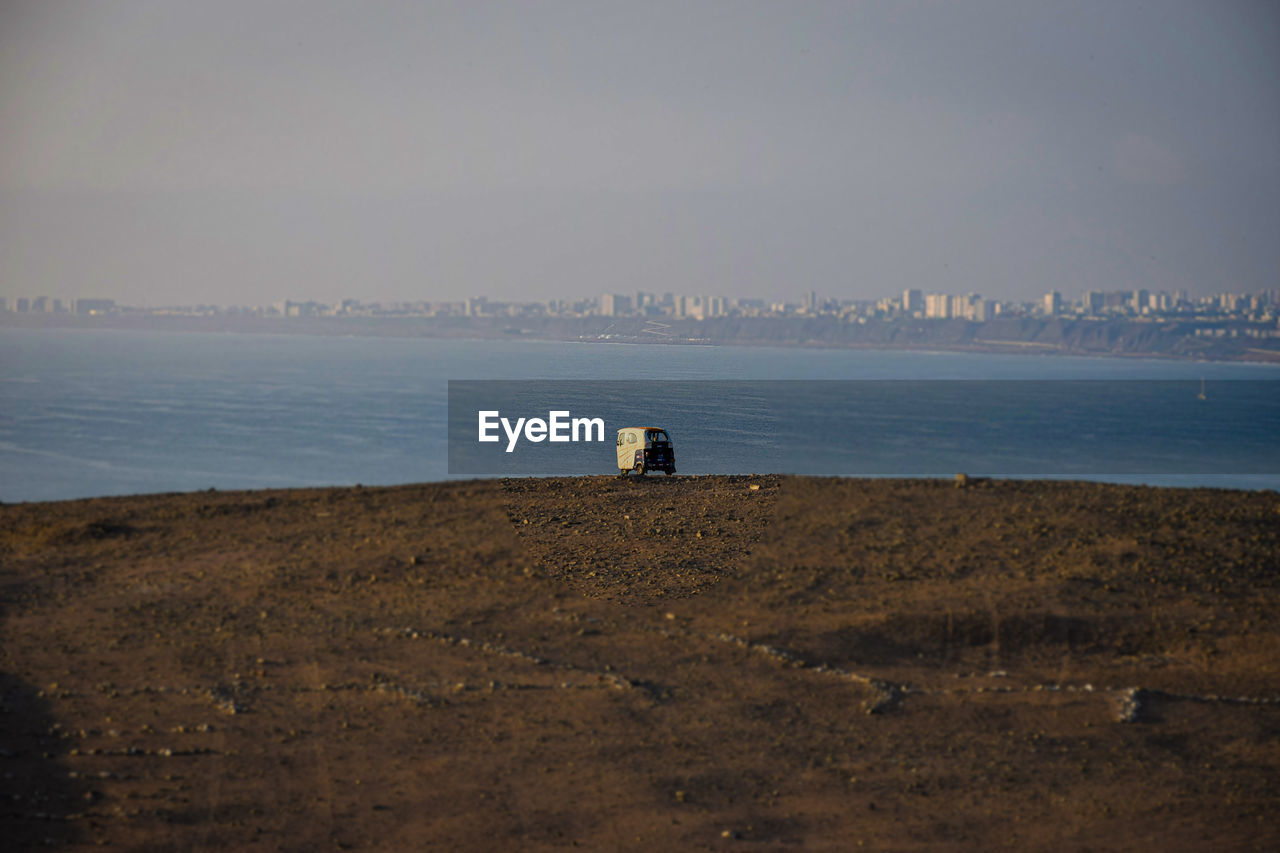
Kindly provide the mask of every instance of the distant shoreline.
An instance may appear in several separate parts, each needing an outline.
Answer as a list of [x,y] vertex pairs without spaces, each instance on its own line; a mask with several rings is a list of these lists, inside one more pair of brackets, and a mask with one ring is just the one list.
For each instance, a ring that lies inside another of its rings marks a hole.
[[1181,361],[1280,364],[1280,338],[1241,337],[1230,322],[1219,323],[1223,336],[1198,337],[1190,330],[1207,324],[1190,321],[1159,322],[1012,317],[981,323],[962,320],[887,321],[865,324],[842,323],[836,318],[721,318],[673,323],[666,335],[645,337],[643,318],[573,317],[508,318],[500,317],[244,317],[232,315],[140,315],[124,313],[94,316],[0,313],[0,328],[217,333],[531,341],[689,346],[731,346],[1002,354],[1115,358],[1150,358]]

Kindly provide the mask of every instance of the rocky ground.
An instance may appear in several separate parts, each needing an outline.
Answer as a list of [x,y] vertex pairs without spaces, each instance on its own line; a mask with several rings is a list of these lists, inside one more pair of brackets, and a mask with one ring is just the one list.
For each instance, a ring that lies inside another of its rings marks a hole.
[[0,506],[0,837],[15,847],[108,845],[131,850],[521,849],[846,850],[859,848],[1280,849],[1280,586],[1280,495],[1209,490],[1165,490],[1080,483],[880,481],[745,477],[527,479],[398,487],[170,495]]

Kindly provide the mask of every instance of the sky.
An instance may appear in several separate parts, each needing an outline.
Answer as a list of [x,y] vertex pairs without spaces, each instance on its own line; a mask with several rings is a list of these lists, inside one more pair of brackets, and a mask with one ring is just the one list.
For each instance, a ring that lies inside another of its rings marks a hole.
[[842,299],[880,298],[911,288],[1009,299],[1121,289],[1251,292],[1280,287],[1280,8],[1273,0],[746,2],[398,2],[310,0],[0,0],[0,296],[107,297],[132,305],[262,305],[285,299],[386,301],[579,298],[638,290],[796,300],[809,291]]

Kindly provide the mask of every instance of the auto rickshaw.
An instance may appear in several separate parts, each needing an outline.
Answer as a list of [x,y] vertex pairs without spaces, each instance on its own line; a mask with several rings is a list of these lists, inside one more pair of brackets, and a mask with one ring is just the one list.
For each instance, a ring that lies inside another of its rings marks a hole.
[[662,471],[669,476],[676,472],[674,454],[669,436],[664,429],[656,427],[628,427],[617,430],[617,462],[620,472],[619,477],[625,477],[629,471],[634,471],[642,476],[648,471]]

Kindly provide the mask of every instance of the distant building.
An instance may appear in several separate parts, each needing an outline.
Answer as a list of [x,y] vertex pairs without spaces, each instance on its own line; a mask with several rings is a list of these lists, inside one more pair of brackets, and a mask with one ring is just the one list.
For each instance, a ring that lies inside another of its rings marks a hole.
[[1124,291],[1115,291],[1105,294],[1105,309],[1112,311],[1122,313],[1130,306],[1131,295]]
[[1082,298],[1082,308],[1085,314],[1090,315],[1096,315],[1100,314],[1104,311],[1106,304],[1105,294],[1097,291],[1087,291]]
[[73,313],[80,315],[93,315],[111,313],[115,311],[115,304],[114,300],[108,299],[86,299],[82,298],[74,300],[73,307]]
[[706,298],[699,295],[684,297],[684,316],[692,319],[703,320],[707,315],[708,306]]
[[981,322],[988,318],[990,300],[983,300],[979,294],[970,293],[962,296],[950,296],[948,306],[948,314],[949,318],[964,319]]
[[603,294],[600,299],[599,306],[599,313],[603,316],[619,316],[630,312],[631,304],[631,300],[628,296],[617,294]]
[[30,309],[30,303],[28,299],[24,297],[20,297],[16,299],[15,310],[18,313],[27,313]]
[[970,307],[969,319],[978,322],[985,322],[992,319],[996,316],[996,301],[989,299],[976,298],[973,302]]
[[925,302],[923,292],[918,289],[906,289],[903,291],[902,304],[902,310],[907,314],[913,316],[922,312],[925,310]]
[[951,300],[949,294],[928,294],[925,298],[925,316],[928,318],[946,318],[950,317]]
[[1059,291],[1052,291],[1045,294],[1043,298],[1043,309],[1044,313],[1050,316],[1055,316],[1061,313],[1062,309],[1062,300]]

